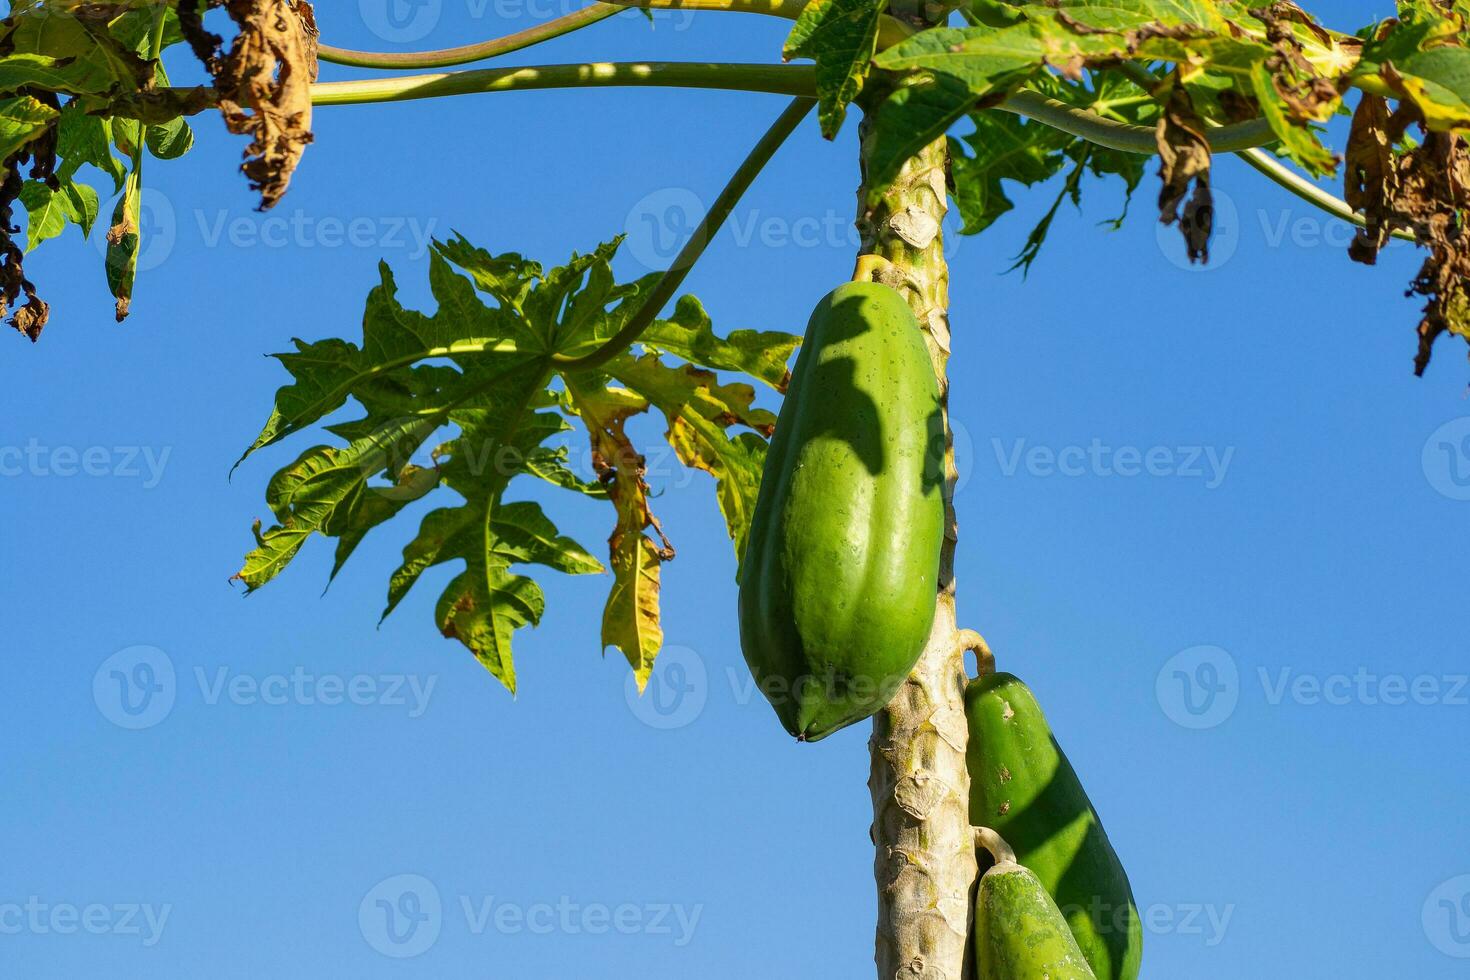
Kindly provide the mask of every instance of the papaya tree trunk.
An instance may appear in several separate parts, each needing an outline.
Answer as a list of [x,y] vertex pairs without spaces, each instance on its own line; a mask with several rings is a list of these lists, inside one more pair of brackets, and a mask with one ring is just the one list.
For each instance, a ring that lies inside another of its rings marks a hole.
[[977,869],[968,813],[969,781],[965,765],[967,730],[964,714],[965,650],[956,622],[953,567],[956,531],[953,495],[956,474],[948,416],[948,273],[940,225],[947,209],[946,182],[947,144],[942,137],[909,160],[898,179],[875,207],[867,207],[866,165],[872,131],[865,121],[862,131],[864,185],[858,194],[862,252],[887,261],[859,263],[860,271],[905,293],[923,329],[941,390],[944,413],[945,534],[942,547],[936,613],[930,639],[918,663],[891,703],[875,716],[870,748],[878,917],[875,953],[879,980],[961,980],[965,970],[971,892]]

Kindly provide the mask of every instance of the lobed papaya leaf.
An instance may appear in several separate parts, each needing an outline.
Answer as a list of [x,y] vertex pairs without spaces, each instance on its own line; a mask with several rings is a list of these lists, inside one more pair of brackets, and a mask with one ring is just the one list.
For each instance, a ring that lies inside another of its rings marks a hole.
[[462,369],[506,362],[518,354],[515,341],[527,334],[523,319],[513,310],[489,308],[477,299],[472,282],[453,271],[438,249],[431,254],[430,286],[438,307],[433,317],[405,309],[397,299],[397,283],[385,262],[379,266],[380,282],[368,295],[361,346],[336,338],[313,343],[295,340],[296,352],[275,355],[296,380],[278,391],[271,415],[241,460],[340,409],[351,395],[376,392],[387,398],[394,390],[406,392],[409,397],[432,395],[443,379],[415,367],[418,362],[446,357]]
[[929,143],[944,136],[951,126],[973,108],[976,101],[963,80],[944,74],[923,73],[897,88],[878,108],[873,119],[871,137],[873,143],[868,158],[868,205],[876,204],[885,189],[898,177],[905,162]]
[[[668,438],[686,465],[711,472],[733,541],[741,548],[774,415],[755,406],[755,387],[741,381],[721,382],[714,369],[737,371],[779,388],[798,338],[785,333],[744,331],[718,337],[699,301],[687,296],[644,337],[645,354],[624,353],[603,369],[555,371],[550,351],[586,349],[615,334],[644,300],[653,278],[619,284],[610,269],[620,239],[550,270],[513,253],[494,256],[459,237],[435,244],[428,275],[437,307],[432,316],[402,307],[391,270],[381,265],[379,283],[368,296],[361,340],[296,341],[296,351],[277,356],[293,380],[277,392],[272,414],[247,455],[319,423],[354,401],[364,412],[324,426],[347,445],[310,448],[273,478],[266,494],[276,524],[255,531],[256,544],[237,575],[251,592],[279,575],[314,533],[337,539],[333,579],[370,533],[400,515],[408,505],[452,491],[459,500],[427,511],[389,582],[383,618],[394,612],[427,570],[449,564],[459,568],[436,602],[436,625],[445,636],[460,640],[511,692],[517,685],[512,643],[517,630],[538,624],[546,604],[539,584],[517,567],[535,565],[567,574],[613,573],[602,625],[603,646],[621,649],[643,685],[662,643],[659,606],[660,568],[674,553],[650,507],[645,462],[623,429],[627,419],[656,405],[668,422]],[[519,476],[611,503],[616,516],[606,565],[560,532],[538,504],[506,496]],[[570,431],[569,418],[581,422],[591,440],[593,480],[572,470],[567,447],[555,443]],[[443,429],[450,434],[431,450],[432,438]]]
[[655,321],[639,340],[644,347],[673,355],[700,367],[749,375],[780,391],[784,391],[791,377],[787,364],[801,342],[800,335],[774,331],[734,330],[723,338],[715,334],[710,317],[696,297],[687,295],[680,298],[672,315],[666,319]]
[[1059,173],[1066,163],[1064,151],[1074,140],[1066,134],[1004,111],[987,110],[969,114],[975,130],[961,140],[950,139],[953,195],[963,220],[962,234],[979,234],[1015,206],[1004,190],[1004,180],[1029,187],[1049,179]]
[[540,372],[528,371],[510,380],[478,406],[451,411],[448,420],[459,427],[459,436],[435,450],[442,483],[465,499],[462,506],[434,510],[424,517],[417,536],[404,548],[402,565],[391,577],[383,619],[390,615],[427,568],[461,559],[465,568],[446,586],[435,611],[440,632],[463,643],[513,694],[517,688],[510,642],[515,629],[539,623],[545,601],[535,581],[509,571],[514,564],[537,563],[568,574],[596,574],[603,567],[575,541],[561,535],[536,503],[507,503],[502,499],[511,479],[525,471],[525,459],[546,440],[566,429],[566,422],[556,413],[537,410],[548,400]]
[[829,139],[834,139],[845,117],[847,107],[861,92],[865,76],[876,49],[880,18],[886,5],[882,0],[812,0],[802,10],[783,49],[783,59],[810,58],[816,62],[816,83],[819,100],[819,121],[823,135]]
[[[1147,156],[1107,149],[1001,110],[979,110],[969,115],[976,130],[961,139],[951,138],[951,192],[964,222],[960,233],[973,235],[985,230],[1014,207],[1005,189],[1008,182],[1031,188],[1072,168],[1052,206],[1028,235],[1012,269],[1028,271],[1038,257],[1062,202],[1069,199],[1080,207],[1082,173],[1087,172],[1097,177],[1122,176],[1125,193],[1123,215],[1104,223],[1116,229],[1120,227],[1133,193],[1145,175]],[[1089,84],[1070,84],[1048,76],[1035,81],[1033,87],[1054,98],[1133,125],[1154,126],[1160,108],[1135,80],[1109,69],[1090,72]]]

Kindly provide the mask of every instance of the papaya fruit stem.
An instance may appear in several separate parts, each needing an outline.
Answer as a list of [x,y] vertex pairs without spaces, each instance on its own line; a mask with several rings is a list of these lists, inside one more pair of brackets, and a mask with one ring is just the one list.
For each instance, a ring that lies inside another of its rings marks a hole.
[[975,846],[986,850],[992,857],[997,865],[1009,864],[1014,865],[1018,863],[1014,849],[995,831],[989,828],[981,827],[975,827],[974,832]]
[[880,255],[870,254],[865,254],[858,257],[852,278],[853,282],[882,282],[882,276],[893,269],[892,263]]
[[971,652],[976,654],[978,671],[977,676],[981,677],[995,673],[996,669],[995,657],[989,645],[982,635],[974,630],[965,629],[959,631],[956,636],[957,647],[961,655]]

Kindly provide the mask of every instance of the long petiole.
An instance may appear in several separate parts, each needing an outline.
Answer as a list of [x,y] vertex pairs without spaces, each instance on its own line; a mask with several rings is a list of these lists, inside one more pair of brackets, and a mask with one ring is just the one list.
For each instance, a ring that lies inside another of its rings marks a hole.
[[353,67],[385,69],[417,69],[450,67],[488,59],[520,50],[559,37],[608,18],[627,9],[622,5],[598,2],[588,7],[512,34],[478,43],[433,51],[392,53],[359,51],[326,45],[319,46],[319,58],[324,62]]
[[[1284,166],[1270,154],[1260,149],[1241,151],[1238,156],[1259,172],[1296,196],[1329,214],[1360,227],[1368,226],[1365,217],[1352,209],[1350,205]],[[1393,237],[1412,242],[1418,241],[1411,232],[1397,229],[1392,232]]]
[[575,357],[562,354],[552,354],[552,363],[561,370],[578,370],[598,367],[627,349],[656,319],[659,313],[673,296],[758,174],[816,104],[815,99],[802,97],[794,100],[756,144],[732,176],[686,244],[627,323],[610,339],[590,353]]
[[659,62],[634,63],[594,63],[483,69],[437,74],[319,83],[313,86],[313,104],[323,106],[409,101],[445,96],[536,89],[619,86],[684,87],[748,91],[797,96],[815,95],[815,82],[813,66]]
[[[607,0],[620,5],[633,8],[671,10],[690,10],[762,14],[795,21],[808,4],[810,0]],[[879,51],[895,45],[914,34],[914,29],[889,14],[880,16],[877,44]]]

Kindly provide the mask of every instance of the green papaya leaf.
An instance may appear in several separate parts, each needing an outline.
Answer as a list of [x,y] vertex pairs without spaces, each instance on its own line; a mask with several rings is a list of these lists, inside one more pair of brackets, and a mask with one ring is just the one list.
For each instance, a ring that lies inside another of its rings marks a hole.
[[951,165],[954,196],[964,222],[963,234],[978,234],[1015,206],[1006,193],[1003,182],[1008,181],[1029,187],[1054,177],[1065,165],[1067,156],[1061,151],[1074,141],[1067,134],[1002,111],[989,110],[970,114],[976,130],[961,140],[951,139]]
[[784,47],[783,56],[788,61],[795,58],[810,58],[816,62],[816,82],[819,99],[819,121],[824,137],[834,139],[844,119],[847,107],[860,93],[867,70],[875,52],[880,18],[886,5],[880,0],[813,0],[803,8]]
[[44,133],[57,119],[59,112],[29,95],[0,100],[0,159],[7,159]]
[[23,184],[20,200],[27,212],[28,219],[26,252],[32,251],[43,242],[61,234],[68,222],[80,226],[84,236],[89,236],[100,210],[100,199],[94,188],[68,179],[59,179],[59,189],[53,190],[45,181],[33,180]]
[[[745,532],[774,415],[756,406],[754,385],[720,379],[713,369],[736,371],[779,388],[798,338],[775,332],[738,331],[720,338],[697,300],[687,296],[645,336],[643,357],[626,351],[602,369],[557,373],[547,353],[588,348],[615,334],[642,301],[651,279],[619,284],[610,270],[618,239],[549,271],[513,253],[494,256],[458,237],[434,246],[428,277],[437,308],[432,315],[403,308],[389,268],[369,295],[360,340],[295,341],[296,351],[277,356],[293,379],[278,391],[270,417],[246,455],[317,424],[346,444],[312,447],[273,477],[266,496],[276,523],[255,530],[255,545],[237,576],[253,591],[279,575],[314,534],[337,539],[333,579],[368,536],[418,500],[447,500],[426,513],[389,582],[384,618],[397,608],[428,570],[447,564],[457,568],[436,603],[436,627],[461,642],[513,693],[517,684],[512,643],[517,630],[539,623],[546,600],[528,565],[575,575],[613,572],[602,625],[603,646],[621,649],[642,686],[663,641],[658,598],[662,566],[674,553],[651,509],[645,461],[624,430],[626,420],[656,405],[668,421],[668,438],[685,464],[713,474],[719,502],[737,546]],[[612,504],[615,519],[605,564],[558,530],[539,504],[508,497],[519,476]],[[574,471],[564,439],[571,419],[582,423],[590,439],[593,479]],[[362,411],[341,421],[330,418],[351,404]]]

